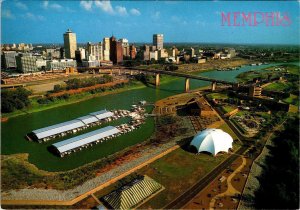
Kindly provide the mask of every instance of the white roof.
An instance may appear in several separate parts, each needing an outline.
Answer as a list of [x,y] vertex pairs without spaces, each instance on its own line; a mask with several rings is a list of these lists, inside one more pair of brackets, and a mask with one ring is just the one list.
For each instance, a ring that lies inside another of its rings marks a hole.
[[198,132],[191,142],[190,145],[191,145],[195,146],[198,152],[203,152],[201,151],[209,152],[214,155],[221,151],[228,152],[229,148],[232,148],[233,139],[232,138],[229,134],[220,129],[205,129],[204,131]]
[[91,132],[74,137],[54,144],[52,145],[55,146],[60,153],[66,152],[67,151],[96,141],[112,135],[120,132],[121,131],[112,126],[108,126]]
[[90,123],[92,123],[108,117],[115,115],[111,112],[106,110],[106,109],[100,111],[91,113],[88,115],[69,121],[50,126],[32,131],[37,137],[39,139],[40,139],[68,131],[74,129],[82,127]]
[[112,112],[105,110],[100,110],[102,111],[99,111],[95,112],[89,114],[92,115],[96,117],[100,120],[105,118],[110,117],[114,115]]
[[99,121],[98,118],[94,117],[96,116],[89,115],[88,115],[81,117],[77,118],[77,119],[82,121],[83,123],[88,124],[93,123]]
[[81,127],[86,125],[81,121],[76,119],[74,120],[69,121],[62,123],[61,123],[43,128],[31,131],[37,136],[38,140],[39,139],[47,137],[64,132]]

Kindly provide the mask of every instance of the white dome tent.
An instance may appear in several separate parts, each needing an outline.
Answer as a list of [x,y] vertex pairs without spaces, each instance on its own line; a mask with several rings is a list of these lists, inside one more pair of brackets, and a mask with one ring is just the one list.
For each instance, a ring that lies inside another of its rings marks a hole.
[[208,152],[214,155],[214,156],[218,153],[222,151],[227,153],[229,149],[232,148],[233,139],[232,138],[229,134],[220,129],[205,129],[205,130],[198,132],[193,139],[190,144],[196,148],[198,152]]

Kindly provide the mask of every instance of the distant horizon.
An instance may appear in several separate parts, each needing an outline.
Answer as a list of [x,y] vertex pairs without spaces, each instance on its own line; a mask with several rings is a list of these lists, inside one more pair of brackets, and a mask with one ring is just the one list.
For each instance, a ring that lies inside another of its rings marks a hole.
[[[252,46],[255,45],[260,46],[264,45],[269,46],[300,46],[300,42],[299,44],[283,44],[281,43],[277,44],[259,43],[216,43],[218,42],[214,43],[196,42],[164,42],[164,45],[179,44],[189,44],[208,45],[236,45],[234,46],[241,45],[247,45],[245,46],[252,45]],[[24,43],[24,44],[41,45],[64,45],[64,43],[31,43],[22,42],[18,43],[0,43],[3,45],[8,45]],[[152,42],[129,42],[129,44],[138,44],[136,45],[145,44],[152,45]],[[83,45],[88,43],[89,41],[85,42],[82,42],[78,43],[77,41],[77,45]],[[96,42],[91,42],[94,43],[98,43]]]
[[[84,43],[88,41],[95,42],[102,41],[102,37],[109,37],[113,34],[119,38],[127,38],[130,43],[150,43],[152,40],[152,35],[158,33],[164,34],[164,42],[179,43],[189,40],[188,43],[204,43],[215,44],[222,43],[270,45],[299,45],[299,27],[300,23],[299,8],[299,3],[294,1],[281,1],[252,2],[198,1],[137,1],[133,2],[127,1],[56,1],[14,0],[14,1],[2,1],[1,26],[1,43],[59,43],[63,42],[63,35],[69,27],[76,34],[78,43]],[[286,15],[291,19],[292,23],[288,26],[266,26],[264,23],[257,26],[222,26],[222,18],[221,13],[231,13],[236,12],[245,13],[250,12],[251,14],[256,11],[261,12],[275,12],[282,18]]]

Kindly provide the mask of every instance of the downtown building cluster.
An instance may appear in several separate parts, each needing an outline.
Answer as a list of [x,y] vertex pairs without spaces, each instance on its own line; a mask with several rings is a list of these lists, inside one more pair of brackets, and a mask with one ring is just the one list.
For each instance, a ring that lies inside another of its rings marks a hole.
[[129,45],[128,40],[124,38],[117,40],[114,36],[110,37],[105,37],[102,42],[94,43],[88,42],[84,47],[78,47],[77,44],[76,34],[69,29],[63,34],[64,46],[55,48],[51,47],[43,50],[38,50],[44,46],[38,46],[34,49],[30,43],[29,45],[23,44],[14,44],[11,46],[3,44],[1,57],[2,69],[9,70],[16,70],[21,73],[32,73],[42,71],[64,70],[68,68],[81,67],[97,67],[105,65],[113,65],[122,64],[124,59],[135,59],[136,55],[136,47],[133,45]]
[[81,67],[85,68],[115,65],[121,65],[128,61],[136,61],[148,64],[159,62],[164,63],[185,63],[189,62],[200,63],[205,63],[207,59],[227,59],[235,57],[236,54],[235,49],[229,48],[221,51],[201,50],[196,51],[193,47],[179,50],[175,47],[164,49],[164,34],[154,34],[152,45],[146,44],[138,46],[129,43],[128,39],[124,38],[118,39],[114,36],[108,37],[104,37],[100,42],[94,43],[88,42],[85,44],[78,44],[76,34],[69,29],[63,34],[63,39],[64,43],[63,47],[59,46],[37,46],[33,47],[32,44],[23,44],[3,45],[1,57],[2,69],[8,70],[16,70],[21,73],[32,73],[44,71],[73,71],[77,67]]

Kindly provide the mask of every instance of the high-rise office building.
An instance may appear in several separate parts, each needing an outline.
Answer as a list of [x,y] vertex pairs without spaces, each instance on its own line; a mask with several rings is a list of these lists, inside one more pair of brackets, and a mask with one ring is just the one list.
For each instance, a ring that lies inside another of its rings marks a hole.
[[142,49],[144,50],[142,50],[143,52],[142,56],[143,54],[143,60],[147,60],[146,61],[150,60],[150,47],[148,45],[144,45]]
[[105,61],[109,61],[110,59],[110,39],[106,37],[104,38],[103,39],[103,60]]
[[137,51],[136,52],[136,47],[134,45],[130,45],[130,57],[132,60],[135,59]]
[[75,52],[77,48],[76,35],[77,34],[73,33],[69,28],[66,33],[63,35],[64,39],[65,56],[67,58],[73,58],[71,59],[75,58]]
[[[88,41],[87,46],[88,60],[99,60],[97,61],[103,60],[103,55],[102,44],[101,42],[94,44],[93,45],[90,41],[89,43]],[[93,58],[95,59],[92,59]]]
[[85,58],[86,60],[86,50],[83,48],[79,48],[79,49],[75,51],[75,57],[78,64],[82,64],[82,62]]
[[121,42],[123,50],[123,56],[125,57],[129,57],[130,55],[129,54],[130,52],[128,40],[124,38],[120,39],[119,38],[119,42]]
[[114,64],[118,64],[122,62],[123,62],[123,53],[122,44],[119,40],[118,42],[114,36],[113,35],[110,39],[110,59],[113,63]]
[[163,49],[163,34],[154,34],[153,37],[153,45],[156,46],[157,51],[159,49]]

